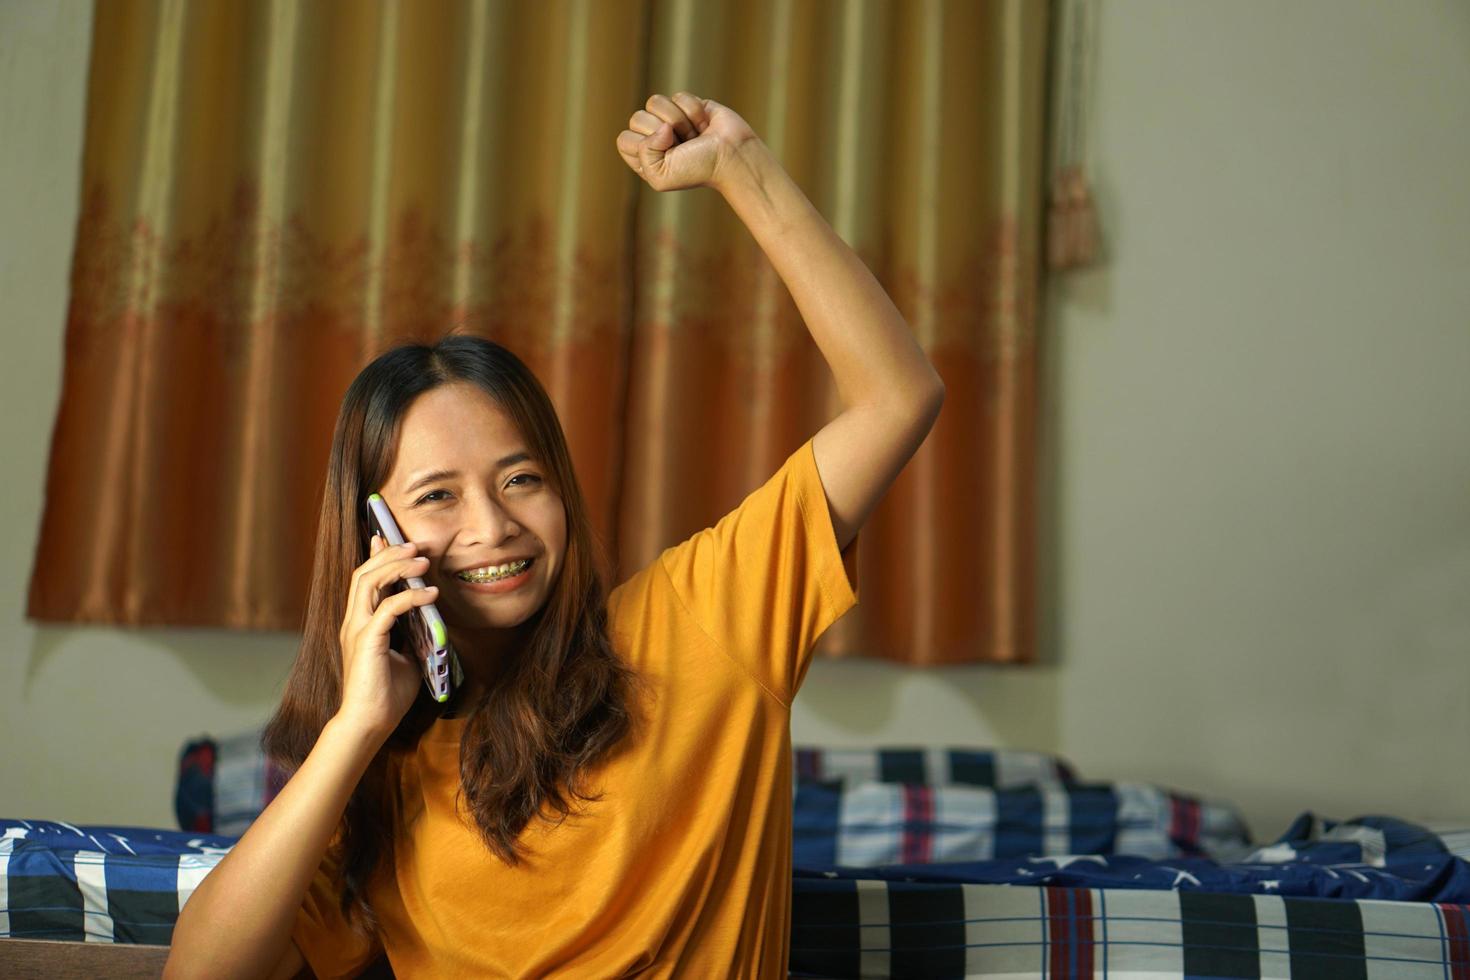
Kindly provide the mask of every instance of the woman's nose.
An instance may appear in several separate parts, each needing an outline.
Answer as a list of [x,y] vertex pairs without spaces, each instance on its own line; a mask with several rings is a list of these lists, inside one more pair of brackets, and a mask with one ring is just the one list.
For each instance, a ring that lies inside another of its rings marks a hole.
[[480,496],[477,504],[472,509],[473,526],[468,529],[476,536],[493,545],[518,533],[519,526],[507,509],[493,496]]

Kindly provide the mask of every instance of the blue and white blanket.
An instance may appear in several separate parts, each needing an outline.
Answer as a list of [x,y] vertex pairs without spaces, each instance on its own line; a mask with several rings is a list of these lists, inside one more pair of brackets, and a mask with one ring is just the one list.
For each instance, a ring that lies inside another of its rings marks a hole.
[[[1304,813],[1274,840],[1253,840],[1234,806],[1147,784],[1080,782],[1062,759],[1012,749],[794,749],[792,970],[793,976],[1108,975],[1110,971],[1228,976],[1470,977],[1470,833],[1440,834],[1391,816],[1337,822]],[[189,831],[0,819],[0,936],[167,945],[180,908],[279,788],[250,736],[228,743],[192,742],[180,763],[179,820]],[[231,834],[210,833],[227,822]]]
[[[1234,863],[1189,856],[1147,857],[1119,852],[1020,854],[987,860],[881,864],[864,867],[796,858],[793,872],[800,893],[803,880],[994,884],[1101,889],[1157,890],[1470,904],[1470,864],[1438,835],[1403,821],[1379,817],[1339,823],[1302,814],[1276,843],[1256,848]],[[0,936],[167,944],[179,910],[200,881],[230,849],[236,837],[114,826],[79,826],[53,821],[0,820]],[[806,854],[813,853],[812,838],[807,838]],[[1001,842],[1024,839],[998,835]]]

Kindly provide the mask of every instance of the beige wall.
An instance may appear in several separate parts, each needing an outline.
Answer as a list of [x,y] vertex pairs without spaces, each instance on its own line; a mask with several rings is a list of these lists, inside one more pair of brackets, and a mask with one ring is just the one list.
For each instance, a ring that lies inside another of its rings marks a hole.
[[[816,663],[794,708],[793,735],[799,742],[1003,744],[1059,750],[1090,777],[1150,780],[1239,801],[1259,836],[1275,835],[1300,808],[1342,818],[1370,812],[1470,820],[1470,784],[1454,775],[1470,733],[1470,196],[1470,10],[1456,0],[1236,2],[1113,0],[1101,5],[1092,151],[1109,263],[1052,284],[1045,335],[1045,666],[1029,669],[962,668],[913,673],[870,662]],[[0,408],[7,469],[0,518],[11,531],[0,555],[0,624],[9,638],[0,672],[0,815],[169,826],[175,753],[190,734],[244,730],[267,715],[295,647],[289,634],[39,628],[22,617],[55,407],[77,191],[90,4],[0,3]]]

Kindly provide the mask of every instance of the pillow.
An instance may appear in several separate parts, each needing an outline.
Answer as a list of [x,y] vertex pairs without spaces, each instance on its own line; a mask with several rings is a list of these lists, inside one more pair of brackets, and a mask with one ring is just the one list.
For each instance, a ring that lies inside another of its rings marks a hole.
[[1236,860],[1251,850],[1249,831],[1237,810],[1227,803],[1207,801],[1152,785],[1133,783],[1059,784],[1004,788],[834,781],[801,783],[796,787],[793,817],[793,863],[805,866],[875,867],[890,864],[921,864],[1064,855],[1127,855],[1156,860],[1180,857],[1207,857],[1222,861]]
[[207,736],[188,742],[181,753],[175,799],[176,815],[181,829],[236,836],[241,835],[279,792],[286,779],[285,773],[265,756],[260,744],[261,733],[257,731],[216,740]]
[[[898,783],[1004,789],[1031,786],[1066,786],[1077,782],[1072,768],[1055,755],[1018,749],[953,747],[901,747],[837,748],[804,746],[793,748],[793,785],[813,782],[829,784]],[[260,744],[261,732],[255,731],[217,740],[205,736],[188,742],[181,753],[175,803],[180,829],[234,835],[242,834],[285,784],[285,774],[266,758]]]
[[1044,786],[1067,785],[1076,782],[1074,772],[1066,761],[1056,756],[1040,752],[1006,748],[924,747],[827,748],[815,747],[795,747],[793,751],[793,769],[796,782],[840,782],[844,784],[867,782],[919,784],[930,786],[966,785],[1001,789],[1032,785]]

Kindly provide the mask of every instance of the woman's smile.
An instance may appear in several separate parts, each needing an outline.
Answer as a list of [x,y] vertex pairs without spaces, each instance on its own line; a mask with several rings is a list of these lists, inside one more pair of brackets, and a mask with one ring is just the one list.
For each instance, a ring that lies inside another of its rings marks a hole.
[[478,582],[468,581],[456,575],[448,578],[459,587],[472,592],[494,595],[513,591],[530,582],[537,566],[533,558],[517,575],[486,582]]

